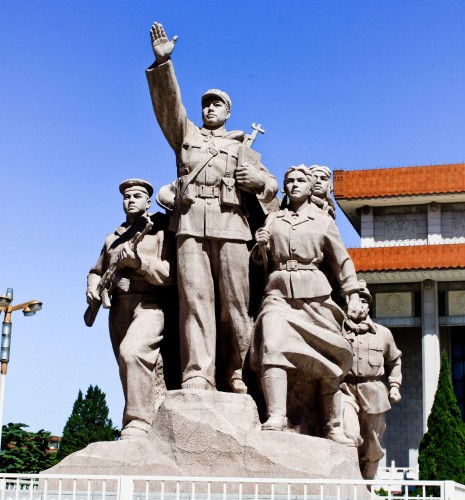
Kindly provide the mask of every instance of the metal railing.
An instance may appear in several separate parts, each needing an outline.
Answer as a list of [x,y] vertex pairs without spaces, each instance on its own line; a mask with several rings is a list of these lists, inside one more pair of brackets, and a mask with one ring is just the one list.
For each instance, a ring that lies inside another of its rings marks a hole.
[[419,472],[418,467],[398,467],[395,465],[395,461],[391,461],[391,465],[388,467],[379,467],[376,476],[375,480],[394,480],[392,479],[401,480],[418,480],[419,476]]
[[30,475],[0,474],[0,500],[326,500],[402,499],[433,500],[465,500],[465,486],[449,481],[377,480],[372,481],[350,480],[251,478],[234,478],[137,476],[67,475],[36,474]]

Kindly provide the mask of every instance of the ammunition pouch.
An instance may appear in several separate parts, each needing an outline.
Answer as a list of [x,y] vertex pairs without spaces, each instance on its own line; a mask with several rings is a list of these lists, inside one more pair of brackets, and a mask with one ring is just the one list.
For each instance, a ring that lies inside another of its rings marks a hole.
[[241,200],[240,191],[235,187],[236,179],[230,176],[225,176],[221,178],[220,197],[220,205],[227,207],[241,207]]

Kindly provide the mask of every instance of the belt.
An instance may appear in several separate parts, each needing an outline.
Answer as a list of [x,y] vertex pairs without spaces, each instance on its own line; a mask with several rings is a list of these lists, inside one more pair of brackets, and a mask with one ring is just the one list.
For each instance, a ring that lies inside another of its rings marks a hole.
[[297,260],[287,260],[289,261],[277,263],[276,269],[281,270],[293,271],[302,270],[317,270],[318,266],[313,263],[306,264],[298,262]]
[[377,381],[381,380],[380,379],[380,377],[374,376],[357,376],[349,375],[344,378],[343,382],[354,384],[366,382]]
[[160,290],[161,286],[157,286],[149,284],[145,285],[134,285],[131,283],[129,290],[126,291],[115,288],[111,290],[111,295],[122,295],[124,296],[130,294],[156,295],[164,296],[163,295],[164,292]]
[[201,186],[196,186],[197,190],[197,197],[202,198],[218,198],[219,196],[219,192],[220,192],[218,187],[213,186],[199,185]]

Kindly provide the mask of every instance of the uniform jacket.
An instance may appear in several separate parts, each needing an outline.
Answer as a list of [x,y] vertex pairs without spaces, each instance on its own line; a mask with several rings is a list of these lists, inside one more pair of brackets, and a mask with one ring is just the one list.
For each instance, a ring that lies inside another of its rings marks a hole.
[[383,326],[373,322],[369,316],[364,322],[371,328],[367,333],[357,333],[343,330],[344,337],[351,343],[353,352],[353,365],[349,376],[374,378],[372,380],[355,383],[345,382],[346,389],[356,398],[363,410],[369,413],[383,413],[391,408],[388,397],[388,392],[383,382],[379,379],[386,375],[389,387],[400,387],[402,382],[401,365],[401,351],[397,348],[390,330]]
[[[139,269],[125,268],[117,271],[120,276],[129,280],[130,284],[129,292],[139,293],[158,291],[160,286],[175,284],[174,271],[175,267],[171,259],[171,248],[166,229],[167,223],[166,216],[160,213],[150,215],[154,225],[152,229],[139,243],[136,250],[136,254],[142,263]],[[131,225],[124,223],[106,238],[104,245],[97,262],[88,274],[88,287],[97,287],[101,277],[109,267],[110,263],[114,262],[118,257],[122,244],[130,240],[144,228],[145,223],[144,219],[139,219],[135,224]],[[118,293],[118,289],[114,288],[111,293]]]
[[[154,110],[159,124],[166,138],[176,155],[178,182],[182,185],[183,177],[190,173],[198,165],[206,165],[193,182],[195,202],[190,205],[180,205],[179,199],[175,210],[177,234],[184,235],[232,240],[247,241],[252,237],[242,203],[233,207],[221,205],[217,192],[221,187],[221,179],[226,176],[234,180],[234,172],[237,165],[239,147],[244,133],[236,131],[229,132],[224,128],[217,130],[210,130],[198,127],[188,119],[182,100],[171,60],[162,64],[153,66],[146,71]],[[261,193],[256,193],[260,201],[267,202],[271,201],[277,193],[278,187],[276,180],[261,163],[259,167],[264,183],[264,187]],[[200,196],[204,185],[214,195],[210,197]]]
[[[324,261],[328,264],[341,286],[350,283],[357,283],[354,265],[343,243],[336,225],[332,219],[327,214],[311,204],[304,214],[298,214],[291,212],[287,208],[269,216],[272,220],[269,228],[271,235],[267,248],[269,259],[268,265],[270,273],[266,287],[265,294],[273,294],[288,298],[311,298],[327,296],[331,294],[331,287],[325,275],[319,269],[319,265]],[[279,269],[281,265],[289,261],[295,261],[299,264],[314,264],[314,269],[294,270]],[[259,263],[261,259],[258,246],[255,246],[251,257]]]

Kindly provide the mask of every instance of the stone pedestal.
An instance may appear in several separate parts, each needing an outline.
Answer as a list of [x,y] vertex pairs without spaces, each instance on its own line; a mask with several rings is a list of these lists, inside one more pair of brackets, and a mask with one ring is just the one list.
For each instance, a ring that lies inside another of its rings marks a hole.
[[250,396],[211,391],[177,390],[168,393],[158,412],[148,439],[137,441],[104,442],[94,443],[66,458],[46,473],[69,474],[162,475],[235,477],[316,478],[361,479],[356,448],[340,445],[325,439],[288,432],[262,431],[255,403]]

